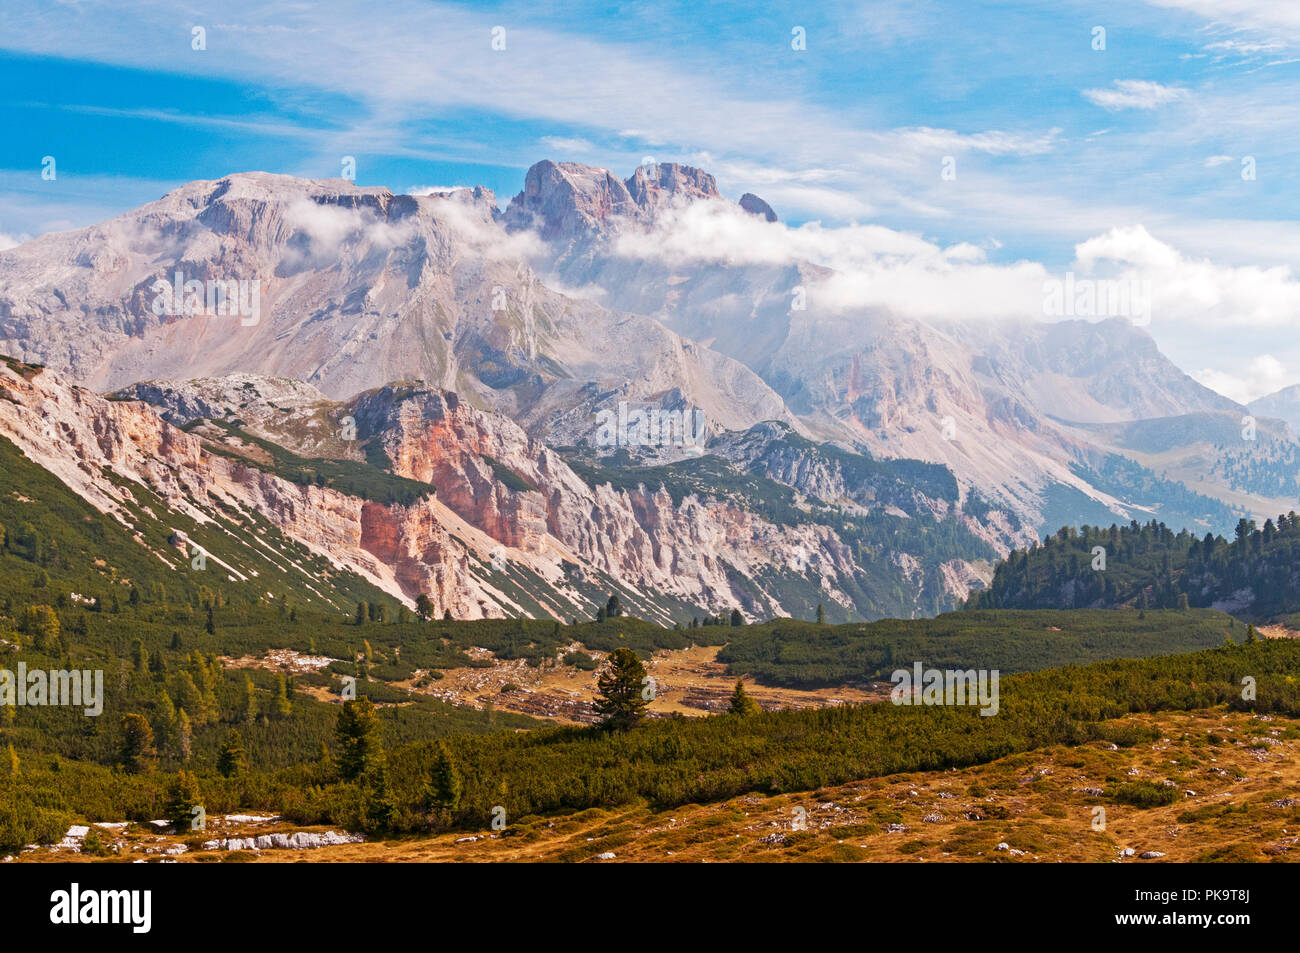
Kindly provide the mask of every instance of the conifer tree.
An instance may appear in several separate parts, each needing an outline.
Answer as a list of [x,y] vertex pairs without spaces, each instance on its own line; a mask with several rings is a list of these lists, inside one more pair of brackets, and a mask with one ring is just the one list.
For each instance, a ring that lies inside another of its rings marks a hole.
[[610,655],[605,669],[598,678],[599,696],[594,704],[595,711],[604,717],[604,727],[616,730],[625,730],[634,726],[642,720],[648,701],[643,695],[645,669],[635,652],[627,648],[617,648]]
[[745,691],[743,679],[738,678],[730,700],[729,713],[745,717],[760,713],[762,709]]
[[321,740],[319,748],[317,762],[317,766],[322,777],[327,780],[332,779],[336,776],[337,768],[333,757],[327,744]]
[[283,718],[291,714],[292,706],[286,675],[281,671],[278,675],[275,703],[275,711],[278,717]]
[[246,674],[244,680],[244,693],[245,697],[244,708],[244,719],[246,723],[251,724],[255,722],[257,718],[259,708],[256,695],[256,689],[250,676]]
[[217,768],[223,777],[231,778],[242,774],[247,768],[247,759],[241,736],[237,730],[231,729],[221,747],[217,761]]
[[437,754],[425,792],[425,801],[427,810],[441,812],[454,812],[459,806],[462,789],[461,777],[454,761],[445,743],[439,742],[437,749]]
[[124,769],[129,773],[136,774],[146,773],[152,769],[156,754],[153,731],[148,721],[142,714],[130,713],[122,716],[121,725],[123,738],[120,753],[120,760]]
[[345,780],[352,780],[362,775],[382,752],[378,720],[373,703],[365,695],[361,697],[343,702],[336,725],[336,735],[340,749],[338,760],[339,775]]
[[163,817],[172,823],[175,832],[179,834],[189,832],[196,816],[193,811],[194,806],[202,807],[203,799],[197,781],[192,773],[182,769],[173,778],[168,790],[167,798],[163,810]]
[[365,793],[365,819],[367,831],[378,832],[388,829],[397,811],[397,805],[389,780],[386,757],[380,752],[363,777],[363,786]]

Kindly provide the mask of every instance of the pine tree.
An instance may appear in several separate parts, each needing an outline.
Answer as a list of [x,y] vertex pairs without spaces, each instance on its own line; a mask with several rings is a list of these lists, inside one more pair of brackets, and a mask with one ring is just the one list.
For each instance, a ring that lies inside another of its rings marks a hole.
[[819,624],[825,624],[826,620],[824,607],[822,604],[818,604],[816,611],[816,622]]
[[205,631],[210,635],[215,635],[214,611],[212,606],[210,604],[207,608]]
[[462,789],[461,777],[454,761],[445,743],[439,742],[437,749],[437,754],[425,792],[425,802],[427,810],[439,812],[454,812],[459,806]]
[[1246,634],[1246,639],[1247,643],[1253,643],[1259,641],[1258,635],[1255,626],[1249,623]]
[[729,713],[745,717],[759,713],[763,710],[753,699],[748,696],[744,688],[743,679],[738,678],[730,700]]
[[247,768],[247,759],[241,736],[237,730],[231,729],[221,747],[217,761],[217,768],[223,777],[231,778],[242,774]]
[[429,596],[422,592],[417,598],[416,603],[416,614],[420,621],[427,622],[431,619],[435,610],[433,603]]
[[375,760],[382,752],[378,721],[373,703],[366,696],[343,702],[336,725],[336,735],[340,749],[338,760],[339,775],[345,780],[353,780],[370,768]]
[[292,707],[290,693],[285,675],[281,672],[278,676],[275,703],[275,711],[278,717],[282,718],[286,717],[291,713]]
[[731,626],[743,626],[744,622],[743,617],[739,609],[737,608],[732,610],[730,621]]
[[610,655],[605,669],[598,678],[599,696],[594,704],[595,711],[605,717],[604,726],[616,730],[626,730],[636,725],[643,719],[648,700],[643,697],[643,684],[647,674],[644,667],[633,650],[625,648],[617,648]]
[[160,688],[158,693],[157,712],[153,725],[156,743],[159,748],[166,750],[174,730],[176,719],[176,710],[173,702],[165,689]]
[[149,657],[148,652],[141,639],[138,638],[132,641],[131,655],[134,671],[138,673],[143,673],[147,670]]
[[174,685],[177,707],[199,715],[202,708],[202,696],[196,685],[193,677],[189,671],[181,671],[175,676]]
[[383,831],[388,829],[397,810],[397,804],[389,780],[386,757],[381,751],[363,777],[363,786],[365,793],[365,825],[367,830],[373,832]]
[[62,643],[59,619],[53,608],[47,605],[35,605],[26,607],[20,626],[23,632],[33,637],[33,646],[36,651],[46,655],[55,656],[62,654]]
[[319,748],[317,762],[317,767],[323,780],[331,780],[336,777],[337,769],[334,759],[326,742],[321,741]]
[[367,622],[369,614],[369,607],[367,602],[358,602],[356,606],[356,610],[354,618],[354,624],[358,626],[364,625]]
[[191,831],[195,816],[192,808],[202,806],[202,795],[196,779],[192,773],[186,770],[179,770],[173,779],[169,787],[167,798],[163,810],[163,817],[172,823],[175,832],[179,834]]
[[138,774],[146,773],[151,770],[156,756],[153,731],[148,721],[142,714],[130,713],[122,716],[121,725],[123,738],[120,750],[120,760],[127,773]]
[[9,776],[17,776],[20,772],[20,760],[11,741],[8,745],[8,752],[7,764]]
[[244,682],[244,692],[245,696],[244,711],[244,719],[246,723],[251,724],[255,722],[257,718],[259,709],[256,694],[256,689],[250,676],[245,675]]

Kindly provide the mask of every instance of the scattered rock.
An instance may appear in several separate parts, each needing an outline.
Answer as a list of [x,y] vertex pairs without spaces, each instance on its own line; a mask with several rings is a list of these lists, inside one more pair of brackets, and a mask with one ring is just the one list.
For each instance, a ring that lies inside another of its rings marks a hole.
[[290,849],[313,849],[321,847],[363,842],[364,838],[361,834],[343,834],[333,831],[321,833],[299,831],[291,834],[281,833],[240,838],[238,837],[206,842],[204,846],[208,849],[224,848],[229,851],[239,850]]

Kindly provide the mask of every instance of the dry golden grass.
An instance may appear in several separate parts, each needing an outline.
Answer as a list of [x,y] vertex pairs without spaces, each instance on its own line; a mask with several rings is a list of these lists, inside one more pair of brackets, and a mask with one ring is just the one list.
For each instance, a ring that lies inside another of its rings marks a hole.
[[[429,685],[427,691],[453,703],[480,707],[489,700],[498,711],[509,711],[562,723],[580,723],[595,720],[589,708],[596,695],[597,673],[566,665],[534,669],[523,660],[495,660],[492,668],[456,668],[445,670],[443,678]],[[737,678],[727,673],[725,664],[717,660],[719,646],[694,646],[688,649],[656,652],[645,664],[648,674],[655,679],[656,697],[649,707],[652,714],[698,716],[725,710]],[[857,704],[889,698],[889,683],[867,687],[842,686],[831,689],[804,690],[764,686],[747,679],[746,690],[764,709],[800,709],[847,703]],[[399,687],[417,691],[412,681],[397,683]],[[592,657],[602,661],[606,654],[592,651]],[[481,658],[492,658],[492,653],[478,649]],[[512,692],[500,690],[509,684],[517,687]]]

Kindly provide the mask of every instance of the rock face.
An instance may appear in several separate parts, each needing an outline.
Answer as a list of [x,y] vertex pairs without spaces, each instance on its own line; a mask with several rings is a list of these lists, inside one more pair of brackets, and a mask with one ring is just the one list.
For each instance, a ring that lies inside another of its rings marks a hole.
[[[188,184],[156,202],[96,227],[44,236],[0,255],[0,352],[50,366],[97,390],[112,390],[146,379],[184,380],[249,371],[304,381],[337,399],[400,379],[427,381],[509,415],[543,436],[580,415],[592,430],[591,408],[603,400],[655,401],[668,391],[700,408],[721,427],[746,427],[765,419],[792,420],[779,397],[743,364],[682,339],[651,318],[608,312],[594,301],[567,297],[546,287],[527,264],[538,237],[506,232],[491,191],[462,189],[425,196],[402,196],[340,180],[305,180],[257,172]],[[546,235],[577,233],[647,210],[667,194],[697,195],[712,187],[711,176],[669,165],[639,187],[641,207],[621,180],[601,170],[551,163],[531,169],[525,191]]]
[[[950,607],[963,596],[942,573],[927,572],[896,543],[886,549],[840,533],[838,519],[799,510],[790,488],[817,492],[859,515],[895,513],[926,522],[957,518],[968,544],[955,579],[988,571],[972,562],[985,525],[957,513],[957,484],[941,467],[921,481],[886,467],[882,473],[857,473],[873,463],[846,453],[833,460],[813,445],[787,446],[790,430],[773,425],[722,441],[718,455],[701,459],[709,475],[674,491],[655,481],[626,483],[595,471],[583,477],[563,457],[501,415],[478,410],[454,393],[404,383],[371,390],[344,402],[331,402],[307,386],[245,375],[170,385],[148,382],[106,400],[47,371],[26,374],[0,363],[0,433],[102,511],[130,525],[131,486],[149,487],[172,509],[205,524],[219,511],[255,513],[293,541],[411,604],[421,592],[457,618],[510,615],[590,616],[613,590],[640,616],[669,622],[697,611],[719,612],[738,606],[749,617],[810,613],[822,601],[833,617],[860,618]],[[247,436],[287,446],[303,457],[388,461],[394,474],[432,487],[437,493],[407,505],[367,500],[327,486],[293,483],[265,469]],[[770,472],[774,477],[746,484],[745,496],[717,490],[745,473]],[[231,577],[252,575],[237,550],[219,557]],[[778,502],[788,511],[779,520],[757,514]],[[179,570],[185,560],[175,551],[158,555]],[[896,590],[906,602],[886,603]],[[765,486],[768,503],[752,495]]]

